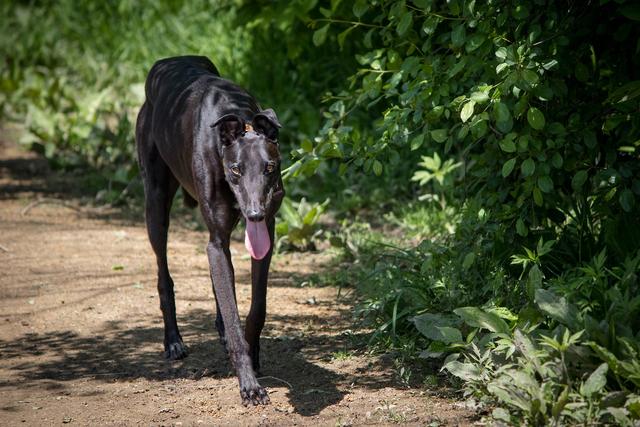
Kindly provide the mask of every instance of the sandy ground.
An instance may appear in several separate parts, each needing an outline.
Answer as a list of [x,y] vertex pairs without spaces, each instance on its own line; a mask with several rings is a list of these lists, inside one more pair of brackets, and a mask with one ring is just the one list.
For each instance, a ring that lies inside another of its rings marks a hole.
[[[100,425],[386,425],[394,423],[412,425],[471,425],[473,414],[463,404],[442,396],[441,391],[406,387],[397,380],[390,358],[370,356],[352,350],[349,334],[358,334],[351,321],[351,305],[337,297],[337,288],[305,286],[309,275],[322,269],[327,260],[324,254],[280,254],[274,258],[268,296],[268,316],[262,340],[262,384],[268,388],[271,405],[245,408],[241,403],[237,382],[214,328],[215,308],[204,250],[208,235],[201,231],[194,231],[174,220],[169,241],[169,264],[176,286],[178,322],[190,355],[184,360],[170,363],[162,358],[162,323],[155,283],[155,263],[141,216],[88,206],[71,188],[68,178],[51,172],[44,161],[33,154],[20,152],[14,145],[0,142],[0,407],[0,425],[52,425],[57,424]],[[241,316],[247,313],[250,300],[249,259],[240,240],[232,244]]]

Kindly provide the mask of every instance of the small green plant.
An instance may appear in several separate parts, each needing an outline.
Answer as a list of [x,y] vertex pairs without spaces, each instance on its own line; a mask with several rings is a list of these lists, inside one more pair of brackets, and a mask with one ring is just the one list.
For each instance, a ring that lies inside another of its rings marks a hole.
[[457,169],[462,166],[462,162],[456,162],[452,159],[448,159],[443,162],[436,151],[432,156],[422,156],[422,160],[419,164],[422,168],[415,172],[411,180],[418,182],[420,186],[425,186],[431,182],[435,193],[427,193],[420,196],[418,200],[426,200],[438,202],[444,208],[446,204],[446,198],[451,199],[454,181],[453,172]]
[[347,360],[353,357],[353,353],[347,350],[341,350],[334,352],[330,355],[332,360],[341,361]]
[[307,250],[314,249],[316,240],[323,234],[319,222],[320,218],[329,202],[329,198],[322,203],[308,203],[304,197],[298,203],[285,196],[278,214],[280,218],[276,226],[276,231],[278,238],[277,242],[278,246],[288,245],[301,250]]

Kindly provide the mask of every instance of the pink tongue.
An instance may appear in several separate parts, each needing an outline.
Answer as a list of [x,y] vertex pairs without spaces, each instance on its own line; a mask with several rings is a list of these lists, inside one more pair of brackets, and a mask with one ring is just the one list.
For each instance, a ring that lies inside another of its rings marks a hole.
[[271,244],[265,221],[255,222],[246,220],[245,245],[252,258],[260,260],[266,256],[270,248]]

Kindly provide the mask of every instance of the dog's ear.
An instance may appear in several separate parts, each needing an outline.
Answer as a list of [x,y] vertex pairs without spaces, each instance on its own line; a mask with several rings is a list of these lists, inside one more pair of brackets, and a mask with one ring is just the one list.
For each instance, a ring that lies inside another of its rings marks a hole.
[[217,127],[222,141],[223,145],[228,145],[235,141],[238,137],[244,133],[245,123],[243,119],[234,114],[226,114],[217,119],[211,126],[213,128]]
[[271,140],[276,141],[279,133],[278,129],[282,127],[277,118],[275,111],[272,109],[268,109],[262,111],[254,116],[252,123],[253,128],[258,132],[263,134]]

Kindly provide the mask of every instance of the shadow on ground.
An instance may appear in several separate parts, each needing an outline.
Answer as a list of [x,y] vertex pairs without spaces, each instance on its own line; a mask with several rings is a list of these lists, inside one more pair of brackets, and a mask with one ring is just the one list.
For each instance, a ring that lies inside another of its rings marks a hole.
[[[226,353],[215,335],[212,312],[195,310],[182,317],[181,323],[190,356],[181,361],[169,362],[164,360],[161,353],[162,325],[150,327],[125,327],[121,321],[111,321],[93,337],[80,336],[71,331],[27,334],[13,341],[0,341],[0,347],[12,380],[0,379],[0,389],[18,384],[23,388],[63,389],[67,380],[90,379],[103,381],[144,379],[158,381],[183,378],[197,381],[203,378],[221,379],[233,376]],[[340,336],[315,335],[300,337],[264,337],[260,343],[263,357],[262,382],[265,386],[280,387],[287,381],[289,387],[288,398],[297,413],[304,416],[316,415],[325,408],[342,400],[346,388],[353,379],[320,366],[319,362],[329,360],[333,352],[344,344]],[[358,386],[376,389],[394,385],[390,379],[367,375],[364,371],[358,374]],[[292,324],[305,321],[294,316],[276,316],[270,316],[271,321]],[[377,371],[374,366],[368,372]]]

